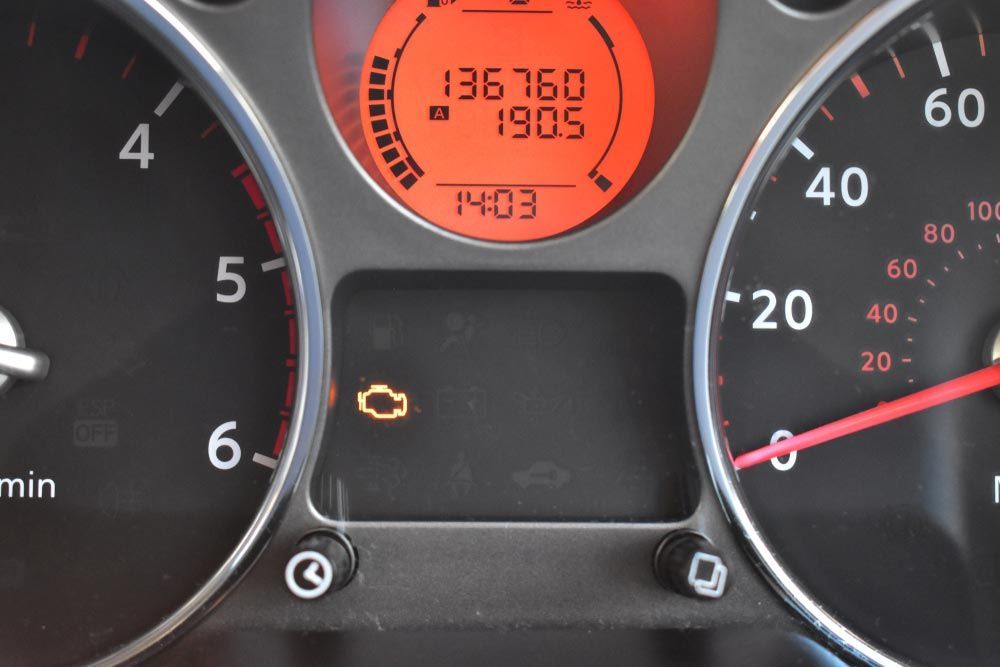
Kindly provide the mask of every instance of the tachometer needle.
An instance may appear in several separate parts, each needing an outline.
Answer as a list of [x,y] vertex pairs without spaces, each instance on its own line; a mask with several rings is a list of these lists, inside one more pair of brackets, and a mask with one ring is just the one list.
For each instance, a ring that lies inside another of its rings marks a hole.
[[48,356],[41,352],[0,344],[0,374],[22,380],[39,381],[45,379],[51,366]]
[[781,441],[744,453],[734,459],[736,470],[746,469],[789,454],[823,444],[935,407],[996,387],[1000,386],[1000,365],[994,365],[853,415],[830,423]]

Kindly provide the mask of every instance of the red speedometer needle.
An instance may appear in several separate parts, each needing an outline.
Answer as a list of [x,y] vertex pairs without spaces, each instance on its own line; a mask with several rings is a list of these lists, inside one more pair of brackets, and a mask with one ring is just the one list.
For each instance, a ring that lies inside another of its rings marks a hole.
[[1000,385],[1000,365],[994,365],[853,415],[830,423],[773,444],[747,452],[735,458],[734,463],[737,470],[749,468],[766,462],[772,459],[833,441],[931,408],[945,404]]

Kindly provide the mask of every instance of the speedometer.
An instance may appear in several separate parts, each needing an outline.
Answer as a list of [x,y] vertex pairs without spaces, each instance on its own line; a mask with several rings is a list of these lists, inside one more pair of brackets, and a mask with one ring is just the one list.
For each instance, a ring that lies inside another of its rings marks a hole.
[[926,14],[907,14],[915,2],[888,2],[826,57],[783,107],[737,185],[713,247],[702,292],[696,361],[703,435],[719,491],[766,571],[795,605],[851,651],[881,665],[913,660],[934,665],[994,664],[1000,656],[1000,531],[1000,450],[995,439],[1000,427],[1000,303],[995,294],[1000,275],[1000,161],[1000,81],[996,62],[1000,42],[991,31],[991,15],[957,3],[920,4]]
[[[0,192],[0,598],[0,654],[5,665],[78,663],[113,654],[115,661],[131,658],[168,638],[182,622],[211,606],[224,586],[233,583],[259,549],[270,519],[290,486],[307,379],[309,309],[302,309],[304,248],[294,209],[266,143],[237,95],[213,66],[192,64],[187,74],[179,72],[149,43],[92,3],[16,3],[0,9],[0,71],[9,93],[0,112]],[[121,4],[131,17],[157,27],[172,53],[197,61],[197,49],[172,28],[174,19],[142,3]],[[203,88],[225,113],[220,119],[201,97]],[[242,153],[233,136],[256,152]]]

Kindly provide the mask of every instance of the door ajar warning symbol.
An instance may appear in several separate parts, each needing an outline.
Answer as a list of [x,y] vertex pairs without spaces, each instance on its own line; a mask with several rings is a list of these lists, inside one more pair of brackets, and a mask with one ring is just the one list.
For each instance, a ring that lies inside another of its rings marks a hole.
[[397,420],[406,417],[409,411],[408,398],[404,392],[396,392],[387,385],[383,384],[373,384],[366,390],[357,393],[358,408],[361,413],[367,415],[373,419],[384,421]]

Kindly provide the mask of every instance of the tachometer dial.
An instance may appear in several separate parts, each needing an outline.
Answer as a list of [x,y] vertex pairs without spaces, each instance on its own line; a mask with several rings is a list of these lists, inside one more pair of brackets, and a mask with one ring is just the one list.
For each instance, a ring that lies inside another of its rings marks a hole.
[[[4,664],[61,664],[91,660],[128,644],[170,616],[170,628],[199,607],[198,592],[229,578],[253,546],[247,535],[252,522],[268,518],[261,502],[276,502],[271,480],[290,437],[300,384],[300,339],[294,264],[248,161],[187,78],[179,74],[147,43],[88,2],[35,8],[32,3],[8,3],[0,13],[0,73],[8,93],[0,114],[0,192],[0,543],[0,649]],[[272,481],[287,478],[286,464]],[[243,555],[231,556],[242,540]]]
[[956,3],[942,3],[916,26],[893,22],[913,2],[889,2],[824,60],[784,109],[749,164],[725,216],[710,259],[702,295],[697,358],[703,431],[719,490],[768,571],[796,605],[852,651],[880,664],[893,664],[897,656],[934,665],[994,664],[1000,656],[1000,533],[994,528],[1000,507],[1000,392],[1000,305],[994,292],[1000,275],[1000,190],[997,185],[1000,89],[996,61],[1000,46],[987,17]]

